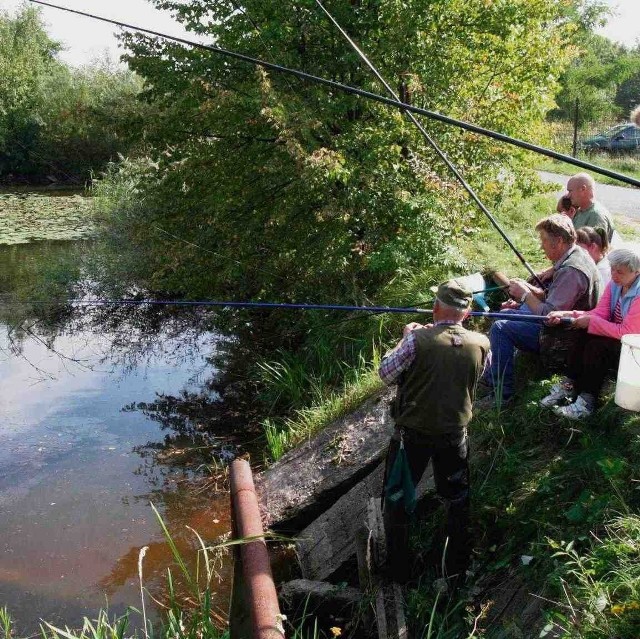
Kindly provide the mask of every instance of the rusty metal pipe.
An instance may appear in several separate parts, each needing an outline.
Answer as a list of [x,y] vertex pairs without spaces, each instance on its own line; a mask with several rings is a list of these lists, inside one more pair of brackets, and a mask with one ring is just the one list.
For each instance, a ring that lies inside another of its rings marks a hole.
[[240,552],[247,604],[250,612],[254,639],[285,639],[276,590],[273,580],[267,548],[263,537],[264,533],[250,465],[246,460],[234,460],[231,465],[230,480],[232,515],[238,539],[260,538],[241,544]]

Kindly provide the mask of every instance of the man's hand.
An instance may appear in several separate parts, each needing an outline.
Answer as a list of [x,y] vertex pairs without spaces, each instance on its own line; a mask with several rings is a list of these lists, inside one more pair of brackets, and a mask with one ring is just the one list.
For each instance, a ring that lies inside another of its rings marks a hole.
[[501,304],[501,310],[515,309],[519,308],[520,304],[514,300],[513,299],[509,299]]
[[552,266],[547,269],[538,273],[537,272],[537,277],[540,281],[544,282],[552,279],[554,273],[554,269],[553,266]]
[[404,326],[403,333],[403,337],[406,337],[410,333],[415,330],[422,328],[430,328],[434,325],[430,324],[423,325],[416,322],[412,322]]
[[508,292],[511,297],[516,300],[520,301],[524,294],[531,291],[531,287],[523,280],[517,278],[510,280],[509,285]]

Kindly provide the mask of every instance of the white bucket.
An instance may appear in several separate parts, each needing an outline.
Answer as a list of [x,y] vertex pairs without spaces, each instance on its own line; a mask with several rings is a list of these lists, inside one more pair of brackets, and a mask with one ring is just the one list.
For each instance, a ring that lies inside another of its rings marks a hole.
[[615,394],[615,403],[623,408],[635,411],[640,411],[640,334],[628,334],[622,337],[622,343]]

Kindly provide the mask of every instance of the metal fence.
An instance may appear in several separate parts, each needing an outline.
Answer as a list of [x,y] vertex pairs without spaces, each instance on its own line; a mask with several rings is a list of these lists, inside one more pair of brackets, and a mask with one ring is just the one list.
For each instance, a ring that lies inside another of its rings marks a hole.
[[577,157],[589,156],[595,153],[606,153],[610,155],[626,156],[631,158],[640,160],[640,127],[633,125],[624,117],[616,118],[612,117],[585,121],[584,114],[580,108],[580,103],[576,99],[572,120],[552,120],[548,122],[547,134],[550,138],[550,143],[553,149]]

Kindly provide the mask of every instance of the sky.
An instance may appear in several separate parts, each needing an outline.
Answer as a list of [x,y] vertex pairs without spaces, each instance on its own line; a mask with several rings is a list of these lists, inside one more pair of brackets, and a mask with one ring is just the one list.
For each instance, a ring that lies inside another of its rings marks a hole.
[[[115,62],[120,54],[114,34],[116,27],[93,20],[44,7],[42,13],[45,21],[48,25],[50,35],[55,39],[62,42],[65,48],[60,57],[66,62],[75,65],[87,64],[107,53]],[[48,0],[52,3],[131,23],[172,35],[182,36],[193,39],[194,35],[185,33],[177,22],[167,13],[155,9],[148,0]],[[634,45],[640,42],[640,0],[605,0],[617,13],[601,32],[608,37],[627,45]],[[0,0],[0,11],[12,12],[23,4],[24,0]]]
[[606,0],[606,2],[617,14],[610,19],[608,25],[600,31],[603,35],[627,45],[634,45],[640,43],[640,0]]
[[[49,33],[53,39],[62,42],[65,49],[60,56],[63,61],[78,66],[89,63],[108,54],[112,60],[117,61],[122,52],[118,45],[115,33],[119,32],[118,27],[88,18],[46,7],[40,8]],[[194,34],[185,32],[169,13],[160,11],[154,8],[149,0],[45,0],[51,3],[139,26],[171,35],[180,36],[192,40],[198,38]],[[16,9],[25,4],[25,0],[0,0],[0,11],[14,13]]]

